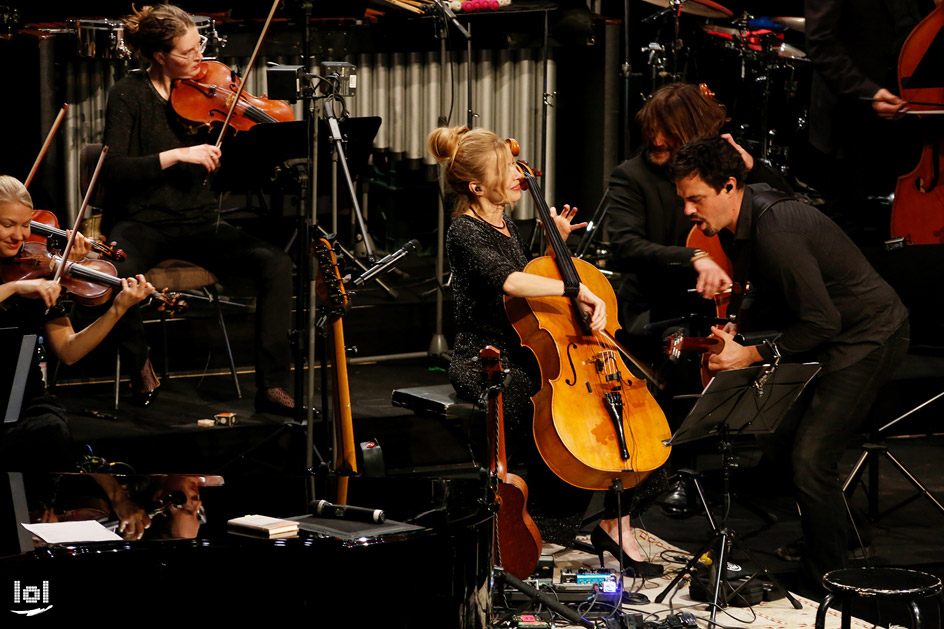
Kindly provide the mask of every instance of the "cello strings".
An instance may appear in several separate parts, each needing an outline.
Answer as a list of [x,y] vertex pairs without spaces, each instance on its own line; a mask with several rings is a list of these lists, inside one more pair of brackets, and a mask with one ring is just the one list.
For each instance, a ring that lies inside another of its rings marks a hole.
[[620,376],[618,380],[620,388],[618,394],[624,403],[621,408],[621,422],[624,430],[624,437],[629,455],[629,459],[623,464],[633,470],[637,451],[637,442],[633,429],[633,422],[622,420],[626,419],[628,395],[628,379],[619,368],[618,353],[614,344],[605,336],[597,332],[593,333],[594,343],[600,348],[599,355],[604,367],[598,374],[598,378],[602,390],[606,392],[606,385],[612,382],[607,376]]

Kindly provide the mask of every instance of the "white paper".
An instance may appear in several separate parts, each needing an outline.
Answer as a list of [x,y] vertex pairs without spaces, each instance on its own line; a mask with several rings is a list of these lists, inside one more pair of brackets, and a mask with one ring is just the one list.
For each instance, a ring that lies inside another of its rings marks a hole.
[[121,537],[105,528],[101,523],[93,520],[79,521],[50,523],[22,524],[22,526],[48,544],[60,544],[84,542],[111,541],[122,541]]

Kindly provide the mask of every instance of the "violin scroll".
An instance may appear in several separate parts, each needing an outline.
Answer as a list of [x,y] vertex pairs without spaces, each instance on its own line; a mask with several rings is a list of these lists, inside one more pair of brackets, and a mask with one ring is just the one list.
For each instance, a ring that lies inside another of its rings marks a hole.
[[182,295],[170,292],[166,288],[159,291],[155,291],[150,297],[151,302],[156,305],[156,309],[160,312],[166,313],[168,317],[172,319],[179,314],[185,314],[189,309],[189,305]]

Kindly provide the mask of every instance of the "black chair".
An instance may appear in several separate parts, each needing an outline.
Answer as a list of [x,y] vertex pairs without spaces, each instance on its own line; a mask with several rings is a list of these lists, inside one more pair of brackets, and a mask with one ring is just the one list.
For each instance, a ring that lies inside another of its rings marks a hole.
[[918,629],[922,628],[922,618],[917,602],[923,598],[937,597],[939,612],[944,618],[944,599],[941,595],[942,584],[940,579],[932,575],[917,571],[898,568],[880,567],[845,569],[831,571],[824,576],[823,583],[829,593],[822,602],[817,613],[815,624],[816,629],[823,629],[827,612],[832,605],[838,601],[842,610],[841,626],[845,629],[850,628],[851,618],[850,608],[852,600],[859,598],[877,601],[899,601],[907,605],[912,619],[912,628]]
[[[238,398],[241,398],[241,390],[221,306],[222,302],[217,289],[218,281],[215,275],[201,266],[183,260],[164,260],[145,274],[149,281],[160,290],[166,288],[172,292],[185,293],[187,299],[198,299],[215,304],[221,333],[224,340],[232,378]],[[80,182],[82,190],[86,190],[102,150],[102,144],[87,144],[81,149]],[[166,322],[166,312],[160,311],[160,319],[162,326],[163,366],[161,373],[163,377],[167,377],[169,361]],[[120,386],[120,357],[116,362],[114,394],[114,408],[118,409]],[[91,206],[102,206],[105,192],[99,184],[90,202]],[[242,303],[233,305],[243,307]]]

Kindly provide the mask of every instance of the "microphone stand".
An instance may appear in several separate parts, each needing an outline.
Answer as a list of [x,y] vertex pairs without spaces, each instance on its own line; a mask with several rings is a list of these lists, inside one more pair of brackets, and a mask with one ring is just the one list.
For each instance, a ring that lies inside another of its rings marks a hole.
[[[372,265],[375,261],[374,254],[363,218],[362,212],[357,199],[357,195],[349,169],[343,145],[345,141],[341,134],[337,118],[334,111],[334,94],[329,94],[328,98],[324,101],[323,112],[329,127],[329,139],[332,143],[342,168],[349,193],[355,218],[363,241],[367,260]],[[331,90],[335,89],[329,80],[322,83]]]
[[[474,125],[472,82],[472,63],[471,32],[460,23],[455,14],[443,0],[433,0],[441,16],[441,28],[437,31],[440,42],[440,100],[441,112],[438,118],[439,126],[446,126],[449,122],[445,114],[447,98],[446,81],[447,53],[446,41],[450,22],[465,37],[468,60],[467,87],[467,117],[466,124],[471,129]],[[445,210],[443,205],[444,191],[441,185],[437,201],[439,206],[437,228],[436,283],[436,305],[435,330],[427,351],[429,356],[438,357],[448,357],[450,350],[448,343],[443,333],[444,291],[443,277],[445,272],[444,256],[445,248]]]

